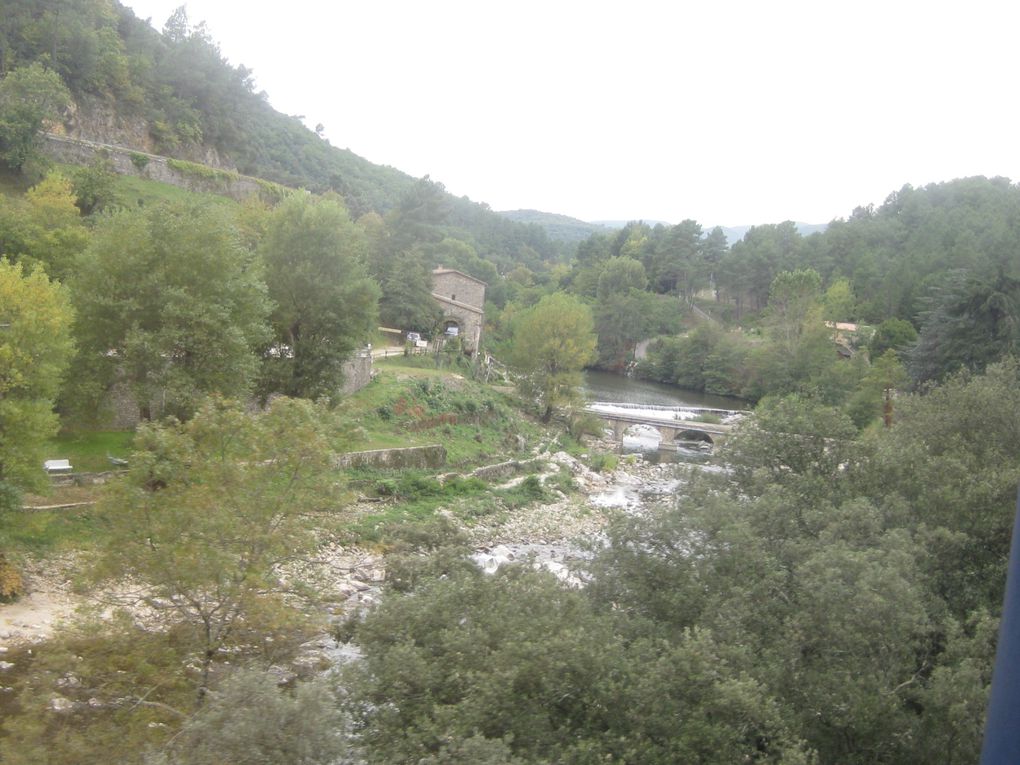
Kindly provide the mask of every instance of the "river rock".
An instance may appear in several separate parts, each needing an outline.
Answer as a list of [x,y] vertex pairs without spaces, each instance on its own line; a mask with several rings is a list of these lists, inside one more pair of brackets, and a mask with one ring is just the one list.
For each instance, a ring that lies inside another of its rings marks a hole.
[[72,710],[75,706],[74,702],[67,698],[62,696],[53,696],[46,707],[51,711],[60,713],[64,713]]
[[56,680],[56,686],[63,688],[75,688],[81,686],[82,682],[78,677],[70,673],[68,673]]

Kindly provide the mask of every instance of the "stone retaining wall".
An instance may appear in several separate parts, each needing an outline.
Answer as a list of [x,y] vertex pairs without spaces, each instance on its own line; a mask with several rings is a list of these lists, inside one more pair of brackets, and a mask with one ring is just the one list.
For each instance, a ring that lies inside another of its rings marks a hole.
[[416,468],[422,469],[429,468],[433,469],[441,467],[445,464],[447,455],[444,445],[437,445],[383,449],[348,453],[336,456],[333,466],[339,469],[364,467],[393,469]]
[[[122,175],[136,176],[197,192],[210,193],[229,197],[240,201],[253,196],[278,196],[272,192],[274,185],[251,177],[192,163],[185,163],[165,157],[137,151],[128,148],[63,137],[43,132],[40,137],[40,150],[55,161],[68,164],[87,165],[101,157],[109,160],[115,172]],[[195,172],[187,172],[187,165],[195,168]]]

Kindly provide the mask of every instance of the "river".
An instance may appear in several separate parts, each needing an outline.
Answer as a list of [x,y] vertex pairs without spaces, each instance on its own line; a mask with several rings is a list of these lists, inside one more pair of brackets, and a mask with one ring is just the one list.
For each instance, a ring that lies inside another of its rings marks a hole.
[[592,370],[587,370],[584,375],[584,390],[588,401],[618,402],[672,406],[683,406],[728,409],[732,410],[749,408],[747,401],[736,398],[702,393],[672,385],[630,377],[614,373]]
[[[584,389],[585,397],[590,401],[671,406],[699,407],[734,410],[750,408],[748,403],[742,399],[702,393],[667,384],[644,380],[608,372],[590,370],[585,372]],[[659,435],[652,429],[635,426],[627,431],[621,446],[622,453],[641,453],[649,462],[703,462],[707,455],[702,449],[681,447],[675,452],[658,452]]]

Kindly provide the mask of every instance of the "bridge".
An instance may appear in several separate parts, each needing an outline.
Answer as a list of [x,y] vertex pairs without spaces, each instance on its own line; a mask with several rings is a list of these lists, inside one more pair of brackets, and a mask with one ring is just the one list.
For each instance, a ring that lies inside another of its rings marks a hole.
[[[744,411],[696,407],[676,407],[627,403],[593,402],[586,407],[586,411],[603,419],[612,427],[614,441],[621,444],[626,430],[635,424],[657,429],[660,434],[659,450],[664,451],[677,451],[677,442],[687,440],[703,441],[713,444],[721,444],[733,428],[733,421],[743,415]],[[701,420],[710,418],[719,422]]]

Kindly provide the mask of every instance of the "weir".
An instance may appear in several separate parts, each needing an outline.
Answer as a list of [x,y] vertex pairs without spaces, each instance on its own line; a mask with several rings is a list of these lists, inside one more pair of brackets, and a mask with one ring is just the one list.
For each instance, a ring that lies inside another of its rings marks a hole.
[[[744,411],[696,407],[662,406],[656,405],[604,402],[593,402],[585,410],[605,420],[612,428],[614,441],[621,444],[626,430],[633,425],[641,425],[657,429],[660,434],[659,450],[664,451],[674,451],[678,450],[677,439],[683,434],[690,434],[692,440],[703,440],[715,445],[722,443],[731,431],[735,420],[742,415]],[[710,415],[720,419],[718,423],[701,421],[696,418]]]

